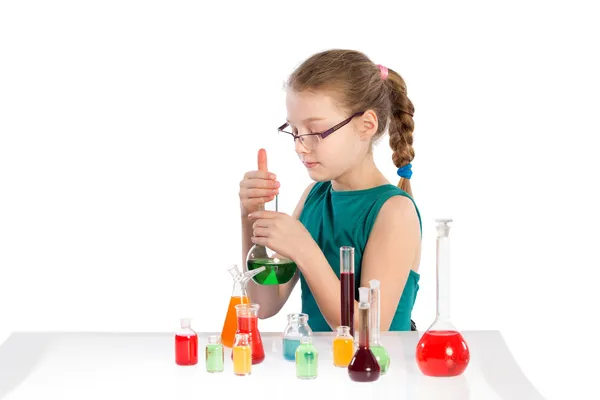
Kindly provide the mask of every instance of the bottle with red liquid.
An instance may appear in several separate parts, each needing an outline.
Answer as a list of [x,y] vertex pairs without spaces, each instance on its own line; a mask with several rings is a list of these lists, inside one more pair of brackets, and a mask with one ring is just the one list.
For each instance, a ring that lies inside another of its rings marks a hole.
[[470,353],[467,343],[461,334],[453,325],[450,320],[449,296],[450,276],[450,258],[449,235],[451,219],[437,219],[436,273],[437,285],[437,310],[435,320],[419,340],[416,350],[416,360],[419,368],[424,375],[435,377],[446,377],[457,376],[463,373],[466,369],[470,360]]
[[185,318],[180,320],[180,328],[175,335],[175,360],[177,365],[186,366],[196,365],[198,361],[198,337],[195,331],[191,327],[191,319]]
[[[265,354],[262,339],[258,327],[258,314],[259,305],[251,303],[252,304],[240,304],[235,306],[237,315],[237,329],[236,334],[248,334],[248,341],[252,351],[251,358],[252,356],[252,364],[258,364],[265,360]],[[233,351],[232,353],[232,360],[233,358]]]
[[377,359],[370,348],[370,326],[370,288],[360,286],[359,291],[358,326],[358,348],[348,366],[348,372],[350,379],[356,382],[372,382],[378,380],[381,374],[381,369]]
[[349,246],[342,246],[340,249],[340,274],[341,296],[341,326],[348,326],[350,329],[350,335],[355,337],[354,326],[354,306],[355,298],[354,294],[355,290],[354,271],[354,248]]

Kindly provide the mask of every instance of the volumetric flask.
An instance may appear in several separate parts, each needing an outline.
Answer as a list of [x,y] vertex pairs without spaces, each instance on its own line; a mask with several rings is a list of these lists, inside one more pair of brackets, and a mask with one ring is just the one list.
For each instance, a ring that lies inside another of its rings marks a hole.
[[[251,279],[261,285],[277,285],[286,283],[290,281],[296,273],[297,269],[295,262],[286,257],[276,253],[263,245],[255,244],[249,251],[247,255],[246,261],[248,272],[263,267],[266,269],[256,275]],[[274,201],[274,206],[270,204],[274,211],[278,211],[278,194]]]
[[283,358],[289,361],[295,361],[296,350],[300,344],[301,338],[305,336],[312,336],[312,331],[308,323],[308,315],[303,313],[292,313],[287,315],[288,323],[283,333],[282,337],[283,347]]
[[359,345],[348,367],[348,374],[352,381],[359,382],[371,382],[375,381],[380,377],[381,369],[375,356],[370,349],[369,340],[369,323],[370,295],[370,289],[365,287],[359,287],[359,329],[358,334]]
[[380,366],[382,375],[386,373],[390,364],[390,358],[388,353],[380,341],[380,282],[376,280],[369,281],[370,287],[371,302],[370,311],[370,347]]
[[465,371],[470,359],[470,352],[466,342],[461,334],[453,325],[450,320],[449,292],[450,282],[450,252],[449,235],[451,219],[437,219],[437,243],[436,250],[437,310],[435,320],[419,340],[416,350],[416,360],[419,368],[424,375],[436,377],[447,377],[460,375]]

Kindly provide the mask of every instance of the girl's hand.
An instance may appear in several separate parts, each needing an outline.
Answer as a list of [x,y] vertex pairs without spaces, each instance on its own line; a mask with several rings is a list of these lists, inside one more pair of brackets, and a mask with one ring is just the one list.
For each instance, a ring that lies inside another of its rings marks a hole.
[[260,149],[258,153],[258,170],[254,171],[250,171],[245,174],[243,179],[240,183],[239,195],[240,199],[242,215],[246,215],[252,212],[257,211],[262,209],[264,204],[273,200],[278,193],[280,184],[276,180],[276,176],[267,170],[267,157],[265,149]]
[[298,257],[302,252],[306,251],[316,244],[311,235],[300,221],[287,214],[273,211],[257,211],[249,215],[250,220],[254,220],[252,242],[256,244],[262,245],[296,262]]

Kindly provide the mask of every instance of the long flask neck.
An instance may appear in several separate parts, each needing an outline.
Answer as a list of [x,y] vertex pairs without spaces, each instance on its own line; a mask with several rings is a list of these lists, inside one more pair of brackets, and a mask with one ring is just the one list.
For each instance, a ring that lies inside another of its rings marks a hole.
[[450,322],[450,244],[448,234],[449,227],[446,226],[441,228],[442,230],[445,228],[447,229],[440,234],[440,227],[438,231],[436,254],[436,306],[436,320],[439,321]]

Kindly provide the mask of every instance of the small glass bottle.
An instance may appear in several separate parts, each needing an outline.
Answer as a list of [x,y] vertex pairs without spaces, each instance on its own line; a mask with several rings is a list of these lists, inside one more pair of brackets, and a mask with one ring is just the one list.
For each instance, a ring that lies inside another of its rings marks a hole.
[[224,348],[220,340],[220,337],[216,335],[213,335],[208,338],[208,343],[205,350],[206,357],[206,368],[207,372],[214,373],[219,372],[223,372],[224,368]]
[[374,355],[370,349],[369,340],[369,320],[370,298],[370,289],[366,287],[359,287],[359,307],[358,311],[359,315],[359,327],[358,331],[359,335],[359,345],[348,367],[348,372],[350,379],[356,382],[372,382],[379,379],[381,369]]
[[354,344],[354,340],[350,333],[350,328],[347,326],[338,326],[337,329],[337,333],[335,338],[333,342],[333,362],[335,367],[347,367],[352,359],[355,351]]
[[195,331],[191,327],[191,319],[187,318],[180,319],[180,328],[175,335],[175,360],[177,365],[185,366],[196,365],[198,361],[198,337]]
[[369,282],[371,294],[370,319],[370,348],[377,360],[380,366],[382,375],[386,373],[390,364],[390,358],[388,353],[380,341],[380,282],[374,279]]
[[312,343],[312,336],[303,336],[300,340],[300,344],[296,350],[295,356],[296,364],[296,376],[300,379],[313,379],[317,377],[318,363],[318,353],[316,348]]
[[424,375],[436,377],[449,377],[461,375],[466,369],[470,360],[470,350],[463,336],[452,323],[450,319],[450,292],[450,252],[449,235],[451,219],[437,219],[436,262],[436,284],[437,291],[436,302],[437,306],[436,317],[433,323],[421,337],[416,347],[416,359],[418,367]]
[[242,376],[250,375],[252,366],[252,350],[249,343],[249,335],[245,333],[239,333],[235,335],[235,340],[234,345],[232,350],[233,364],[233,370],[235,375]]
[[300,344],[300,339],[305,336],[312,336],[313,332],[308,324],[308,315],[303,313],[292,313],[287,315],[288,323],[283,333],[283,358],[289,361],[295,361],[296,350]]

